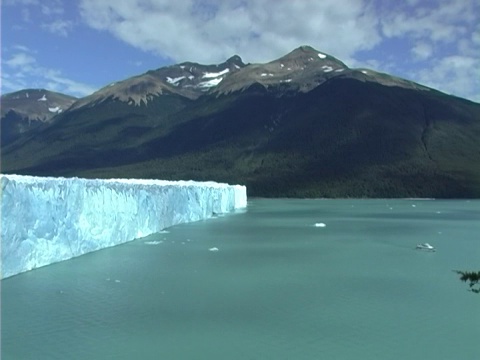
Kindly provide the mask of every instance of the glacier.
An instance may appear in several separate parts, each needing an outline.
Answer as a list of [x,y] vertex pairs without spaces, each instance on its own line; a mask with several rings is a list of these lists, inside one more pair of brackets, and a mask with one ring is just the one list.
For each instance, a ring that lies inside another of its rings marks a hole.
[[231,212],[247,206],[247,192],[245,186],[211,182],[150,180],[132,179],[90,179],[41,177],[0,174],[1,188],[1,279],[26,271],[149,235],[174,225],[209,218],[216,214]]

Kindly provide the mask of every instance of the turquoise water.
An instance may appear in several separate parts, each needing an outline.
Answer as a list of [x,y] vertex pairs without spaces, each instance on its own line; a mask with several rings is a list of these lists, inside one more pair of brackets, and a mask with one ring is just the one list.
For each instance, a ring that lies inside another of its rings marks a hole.
[[[277,200],[255,199],[250,201],[246,211],[210,220],[173,227],[166,232],[2,280],[2,360],[41,359],[426,359],[477,359],[479,354],[480,322],[480,296],[471,292],[452,270],[480,270],[480,201],[376,200]],[[438,249],[433,253],[415,250],[415,244],[429,242]],[[323,222],[326,227],[314,226]]]

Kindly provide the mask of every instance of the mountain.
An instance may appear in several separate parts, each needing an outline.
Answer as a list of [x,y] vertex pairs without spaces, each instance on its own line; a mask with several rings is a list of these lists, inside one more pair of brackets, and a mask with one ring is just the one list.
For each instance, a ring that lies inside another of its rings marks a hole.
[[228,75],[236,72],[245,66],[239,56],[233,56],[224,63],[217,65],[202,65],[197,63],[187,62],[150,71],[144,74],[111,84],[88,96],[76,102],[73,109],[95,106],[106,101],[113,100],[117,100],[135,106],[146,105],[151,101],[160,96],[169,94],[176,95],[190,99],[196,99],[207,92],[218,84]]
[[275,89],[282,92],[288,91],[303,92],[308,92],[332,78],[353,78],[362,81],[373,81],[388,86],[397,86],[401,87],[428,90],[428,89],[412,82],[366,69],[350,69],[341,61],[327,54],[321,53],[309,46],[301,46],[283,57],[265,64],[252,64],[241,71],[234,73],[227,77],[212,90],[218,94],[227,94],[236,91],[241,91],[256,83],[271,90]]
[[112,84],[76,102],[35,133],[29,132],[2,148],[2,172],[38,175],[212,180],[247,185],[250,196],[333,197],[480,197],[480,104],[446,94],[410,81],[368,69],[351,69],[339,60],[307,46],[303,46],[278,59],[264,64],[244,64],[237,55],[218,65],[203,65],[189,62],[162,68]]
[[34,130],[39,126],[52,120],[54,116],[69,108],[77,99],[71,96],[42,89],[27,89],[1,96],[1,117],[0,121],[1,127],[1,142],[3,146],[18,138],[23,133]]

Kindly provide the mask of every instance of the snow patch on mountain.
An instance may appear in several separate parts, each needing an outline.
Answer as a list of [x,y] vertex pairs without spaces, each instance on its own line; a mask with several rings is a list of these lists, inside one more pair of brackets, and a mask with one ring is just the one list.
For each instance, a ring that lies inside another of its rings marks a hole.
[[327,56],[325,54],[319,53],[318,52],[318,57],[321,59],[325,59]]
[[223,79],[222,77],[218,78],[212,79],[211,80],[203,82],[200,82],[197,86],[197,87],[202,88],[209,88],[217,86]]
[[179,85],[178,82],[186,78],[185,76],[181,76],[179,77],[174,78],[168,77],[166,77],[166,81],[171,84],[177,86]]
[[230,71],[228,68],[225,69],[219,72],[213,73],[203,73],[205,74],[201,77],[204,78],[216,78],[220,76],[224,75]]
[[37,99],[37,101],[47,101],[46,95],[44,94],[41,98]]
[[54,107],[49,107],[48,110],[53,113],[58,113],[62,112],[62,109],[58,106]]

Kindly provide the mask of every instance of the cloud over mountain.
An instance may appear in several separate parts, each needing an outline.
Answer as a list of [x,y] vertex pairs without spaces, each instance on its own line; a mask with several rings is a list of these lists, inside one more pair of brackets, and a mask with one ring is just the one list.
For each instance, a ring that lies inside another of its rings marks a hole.
[[[189,60],[204,63],[220,63],[235,54],[241,54],[245,62],[265,62],[277,58],[291,49],[306,44],[338,57],[351,67],[369,67],[438,88],[445,92],[480,102],[480,58],[480,4],[475,1],[438,0],[434,1],[328,0],[317,1],[267,0],[184,0],[180,1],[160,0],[80,0],[76,2],[53,0],[4,0],[2,4],[4,39],[2,45],[3,61],[13,61],[12,45],[23,45],[39,53],[34,56],[43,67],[60,71],[66,79],[98,88],[139,71],[131,64],[141,64],[145,71],[165,65]],[[6,65],[2,70],[3,88],[12,91],[21,89],[12,80],[15,76],[15,69]],[[81,76],[76,70],[83,68]]]
[[80,7],[82,16],[89,25],[97,29],[109,31],[117,37],[133,46],[169,57],[175,61],[181,61],[188,58],[204,63],[214,63],[222,61],[235,53],[241,53],[250,62],[260,62],[270,60],[301,44],[310,44],[329,53],[333,53],[342,58],[350,58],[356,51],[372,49],[380,40],[372,7],[364,6],[361,2],[348,0],[339,5],[337,0],[328,0],[320,2],[251,0],[245,1],[200,1],[190,0],[174,2],[168,1],[132,1],[128,0],[108,1],[83,0]]

